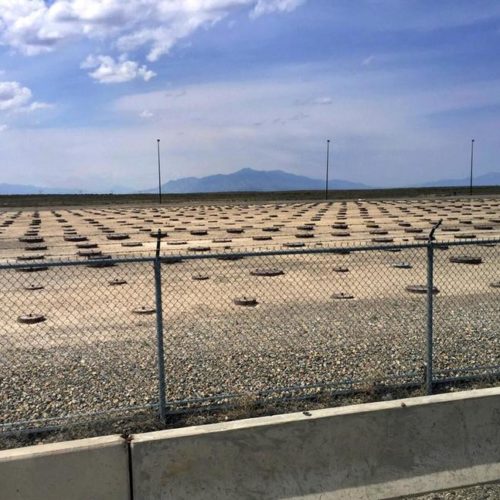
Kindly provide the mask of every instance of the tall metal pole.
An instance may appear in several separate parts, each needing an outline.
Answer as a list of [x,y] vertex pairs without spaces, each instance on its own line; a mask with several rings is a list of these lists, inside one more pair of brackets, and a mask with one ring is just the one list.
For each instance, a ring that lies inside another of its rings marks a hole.
[[470,170],[470,196],[472,196],[473,178],[473,169],[474,149],[474,144],[475,140],[473,138],[471,141],[471,151]]
[[160,158],[160,139],[157,139],[157,148],[158,168],[158,178],[159,204],[163,203],[162,202],[161,181],[161,177]]
[[325,194],[325,200],[328,200],[328,191],[329,185],[328,187],[329,177],[329,151],[330,139],[328,139],[327,142],[327,149],[326,168],[326,175]]

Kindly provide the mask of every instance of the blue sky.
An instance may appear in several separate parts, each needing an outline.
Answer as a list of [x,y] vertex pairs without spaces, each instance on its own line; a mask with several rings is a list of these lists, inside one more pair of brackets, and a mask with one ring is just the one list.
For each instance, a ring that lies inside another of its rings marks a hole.
[[476,174],[500,170],[498,133],[500,122],[500,2],[465,0],[130,0],[0,0],[0,182],[74,188],[86,191],[109,190],[120,184],[138,190],[156,185],[156,138],[161,138],[163,179],[231,172],[241,168],[280,169],[313,177],[323,177],[326,137],[332,140],[333,177],[380,186],[405,185],[468,176],[470,138],[476,138]]

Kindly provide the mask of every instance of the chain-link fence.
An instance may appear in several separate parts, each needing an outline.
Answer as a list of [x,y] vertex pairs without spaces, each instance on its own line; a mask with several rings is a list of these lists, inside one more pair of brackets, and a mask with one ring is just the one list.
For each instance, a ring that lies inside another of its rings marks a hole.
[[478,376],[493,376],[498,373],[500,362],[500,245],[492,241],[467,245],[437,245],[434,254],[434,284],[440,291],[435,301],[433,318],[434,334],[434,351],[433,362],[435,377],[438,381],[459,377],[465,379]]
[[0,265],[0,433],[46,428],[91,417],[122,418],[144,414],[162,420],[178,413],[229,407],[235,401],[253,400],[262,404],[396,387],[419,387],[430,393],[434,384],[480,376],[497,377],[500,371],[499,303],[500,285],[500,240],[476,242],[429,243],[239,253],[172,255],[153,258],[134,258]]
[[59,425],[64,418],[111,412],[122,413],[157,403],[157,398],[155,295],[153,263],[149,261],[118,262],[98,261],[90,263],[56,263],[28,266],[10,266],[0,271],[2,298],[0,302],[1,333],[0,338],[0,380],[1,418],[4,429],[13,427]]

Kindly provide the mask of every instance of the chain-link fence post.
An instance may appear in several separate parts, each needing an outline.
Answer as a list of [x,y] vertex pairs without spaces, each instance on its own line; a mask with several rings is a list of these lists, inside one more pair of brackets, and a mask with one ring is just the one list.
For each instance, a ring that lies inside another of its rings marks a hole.
[[426,392],[428,395],[432,394],[433,364],[433,285],[433,279],[434,249],[433,242],[429,241],[427,248],[427,334],[426,357]]
[[425,378],[426,388],[426,394],[430,395],[433,391],[433,309],[434,287],[434,234],[436,230],[442,222],[442,218],[433,227],[429,235],[427,246],[427,331],[426,354],[426,374]]
[[161,231],[158,229],[156,252],[154,263],[155,289],[156,315],[157,358],[158,366],[159,394],[159,415],[162,422],[165,422],[166,418],[166,382],[165,377],[164,354],[163,329],[162,287],[161,276],[160,242],[161,240]]

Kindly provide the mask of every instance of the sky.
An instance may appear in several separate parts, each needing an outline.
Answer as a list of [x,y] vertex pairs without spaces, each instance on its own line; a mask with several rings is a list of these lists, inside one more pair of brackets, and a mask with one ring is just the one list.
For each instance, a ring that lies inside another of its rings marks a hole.
[[85,192],[108,191],[124,186],[134,190],[153,188],[157,182],[156,139],[160,139],[163,180],[231,172],[248,167],[265,170],[279,169],[319,179],[324,176],[326,140],[331,139],[331,176],[374,186],[414,185],[444,178],[464,178],[469,174],[471,138],[475,139],[475,175],[500,171],[500,1],[483,0],[0,0],[0,182],[77,189]]

